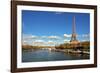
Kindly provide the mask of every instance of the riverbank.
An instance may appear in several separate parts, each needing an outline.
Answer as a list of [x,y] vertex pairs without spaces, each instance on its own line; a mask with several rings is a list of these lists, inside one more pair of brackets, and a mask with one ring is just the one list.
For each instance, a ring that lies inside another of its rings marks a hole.
[[46,49],[50,51],[62,52],[66,53],[79,54],[85,54],[89,55],[91,53],[88,51],[82,50],[84,51],[79,50],[69,49],[62,49],[50,48],[40,48],[36,49],[32,48],[30,49],[21,49],[24,51],[35,51],[41,49],[42,50]]
[[64,49],[66,50],[58,49],[54,49],[51,51],[55,51],[67,53],[80,54],[88,54],[89,56],[90,52],[86,51],[82,51],[78,50],[74,51],[76,50]]

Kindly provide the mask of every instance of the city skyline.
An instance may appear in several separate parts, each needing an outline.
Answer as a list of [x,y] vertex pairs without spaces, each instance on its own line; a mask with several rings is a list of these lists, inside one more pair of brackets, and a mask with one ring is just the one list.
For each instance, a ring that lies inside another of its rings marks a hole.
[[77,39],[80,41],[89,41],[90,27],[90,15],[87,13],[77,13],[63,12],[59,12],[37,11],[23,10],[22,13],[22,40],[23,44],[36,45],[36,44],[39,45],[46,45],[50,46],[50,45],[52,46],[66,42],[69,42],[71,38],[72,32],[73,16],[75,16],[76,28]]

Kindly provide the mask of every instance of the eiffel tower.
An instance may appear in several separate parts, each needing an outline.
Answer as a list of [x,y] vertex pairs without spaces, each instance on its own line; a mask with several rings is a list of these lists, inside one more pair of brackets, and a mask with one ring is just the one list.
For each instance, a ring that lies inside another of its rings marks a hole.
[[76,37],[77,37],[76,30],[75,21],[75,17],[74,15],[73,19],[72,32],[71,41],[70,39],[70,44],[74,45],[72,46],[79,44],[79,42]]

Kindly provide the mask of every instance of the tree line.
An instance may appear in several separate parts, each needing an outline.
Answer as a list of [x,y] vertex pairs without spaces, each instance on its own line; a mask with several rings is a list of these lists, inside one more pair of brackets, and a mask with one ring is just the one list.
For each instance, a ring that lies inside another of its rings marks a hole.
[[79,45],[78,43],[76,47],[73,45],[69,43],[64,43],[59,45],[51,46],[38,46],[26,45],[22,45],[22,49],[27,49],[25,50],[30,49],[38,49],[45,48],[49,48],[53,47],[57,49],[69,49],[80,48],[86,50],[88,50],[89,52],[90,48],[90,42],[88,41],[84,41],[86,42],[80,42]]

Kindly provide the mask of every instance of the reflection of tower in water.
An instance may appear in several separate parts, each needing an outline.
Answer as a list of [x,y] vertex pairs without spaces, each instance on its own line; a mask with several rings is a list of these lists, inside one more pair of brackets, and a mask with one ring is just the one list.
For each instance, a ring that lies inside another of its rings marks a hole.
[[76,48],[79,44],[80,43],[77,39],[76,29],[75,20],[75,15],[73,18],[72,30],[72,34],[70,42],[70,44],[74,46],[75,47],[76,45]]

